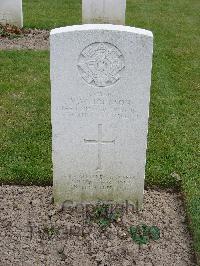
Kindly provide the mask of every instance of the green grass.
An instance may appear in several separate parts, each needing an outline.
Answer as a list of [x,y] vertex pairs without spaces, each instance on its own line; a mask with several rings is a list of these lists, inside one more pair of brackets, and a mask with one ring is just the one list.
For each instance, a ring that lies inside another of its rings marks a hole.
[[77,1],[78,0],[46,0],[48,1],[42,0],[23,0],[24,22],[24,27],[29,28],[34,28],[49,29],[62,26],[77,24],[81,24],[81,0]]
[[49,71],[49,59],[48,52],[23,52],[12,51],[8,52],[0,52],[0,107],[1,132],[0,139],[1,148],[0,165],[0,179],[1,183],[30,184],[48,184],[52,181],[51,162],[51,145],[50,110],[50,94]]
[[[177,187],[177,175],[182,181],[182,188],[185,195],[191,228],[194,233],[196,251],[200,254],[200,161],[199,147],[200,131],[200,110],[199,105],[200,99],[199,58],[200,36],[200,23],[199,18],[200,0],[173,0],[169,1],[151,0],[127,0],[127,20],[125,24],[152,30],[154,34],[154,53],[150,121],[146,175],[146,186]],[[1,168],[0,181],[6,183],[29,184],[47,184],[52,182],[51,161],[50,98],[49,71],[49,56],[47,52],[0,52],[0,83],[2,124],[3,134],[1,138],[2,146]],[[25,27],[50,28],[61,26],[81,23],[81,0],[61,0],[57,1],[51,0],[24,0],[24,17]]]

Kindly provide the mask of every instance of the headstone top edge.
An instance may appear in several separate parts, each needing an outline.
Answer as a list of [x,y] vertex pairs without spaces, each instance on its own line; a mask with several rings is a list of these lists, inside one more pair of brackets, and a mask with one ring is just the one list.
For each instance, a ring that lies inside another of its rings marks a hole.
[[71,32],[80,31],[99,30],[108,30],[122,32],[127,32],[134,33],[140,35],[144,35],[153,38],[153,34],[151,31],[143,29],[127,26],[120,25],[106,24],[84,24],[82,25],[76,25],[63,27],[52,29],[50,33],[51,37],[53,35]]

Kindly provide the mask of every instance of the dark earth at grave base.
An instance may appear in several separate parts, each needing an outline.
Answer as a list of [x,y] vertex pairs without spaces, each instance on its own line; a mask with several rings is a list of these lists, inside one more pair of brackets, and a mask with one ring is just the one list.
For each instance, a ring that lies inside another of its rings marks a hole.
[[0,25],[0,50],[13,50],[11,49],[19,50],[24,49],[41,50],[45,50],[49,49],[49,31],[47,30],[31,29],[20,29],[14,26],[8,25],[4,26]]
[[[66,208],[62,210],[54,205],[52,201],[52,187],[32,187],[0,186],[0,265],[66,265],[80,265],[84,266],[97,265],[129,266],[133,265],[148,266],[187,266],[195,265],[191,238],[188,232],[185,213],[182,203],[180,194],[167,191],[159,191],[151,190],[145,191],[144,208],[141,212],[130,212],[117,221],[106,228],[102,229],[94,221],[86,222],[81,208]],[[157,226],[161,231],[160,239],[141,246],[133,242],[129,233],[129,229],[131,225],[135,225],[144,224]]]

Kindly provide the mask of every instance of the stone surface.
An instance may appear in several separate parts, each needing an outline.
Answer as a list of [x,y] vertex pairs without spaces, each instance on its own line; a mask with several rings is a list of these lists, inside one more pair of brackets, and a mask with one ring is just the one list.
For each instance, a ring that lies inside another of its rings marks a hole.
[[70,203],[85,202],[93,202],[99,200],[108,201],[137,203],[141,205],[143,197],[149,108],[152,59],[153,42],[152,33],[145,30],[122,26],[106,25],[83,25],[56,29],[51,31],[51,70],[52,104],[53,155],[54,189],[55,201],[59,203],[66,201]]
[[90,24],[97,23],[108,23],[112,24],[125,25],[125,20],[126,4],[126,0],[82,0],[82,19],[83,23],[92,23]]
[[23,27],[23,23],[22,4],[22,0],[0,0],[0,24],[4,24],[2,25],[9,24],[14,25],[18,27]]

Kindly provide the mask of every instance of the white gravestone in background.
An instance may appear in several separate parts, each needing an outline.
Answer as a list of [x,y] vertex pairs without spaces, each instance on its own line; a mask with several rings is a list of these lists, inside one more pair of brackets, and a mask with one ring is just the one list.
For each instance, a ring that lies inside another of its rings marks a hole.
[[22,26],[23,28],[23,23],[22,4],[22,0],[0,0],[0,24],[4,25],[9,24],[14,25],[21,28]]
[[126,4],[126,0],[82,0],[82,20],[83,24],[86,23],[92,23],[90,24],[97,23],[108,23],[112,24],[125,25],[125,20]]
[[148,31],[129,27],[98,24],[100,25],[79,25],[51,30],[51,65],[52,109],[53,153],[54,197],[56,203],[69,202],[67,203],[94,202],[99,200],[120,203],[127,201],[133,204],[138,203],[141,207],[143,196],[147,139],[150,92],[153,42],[152,33]]

